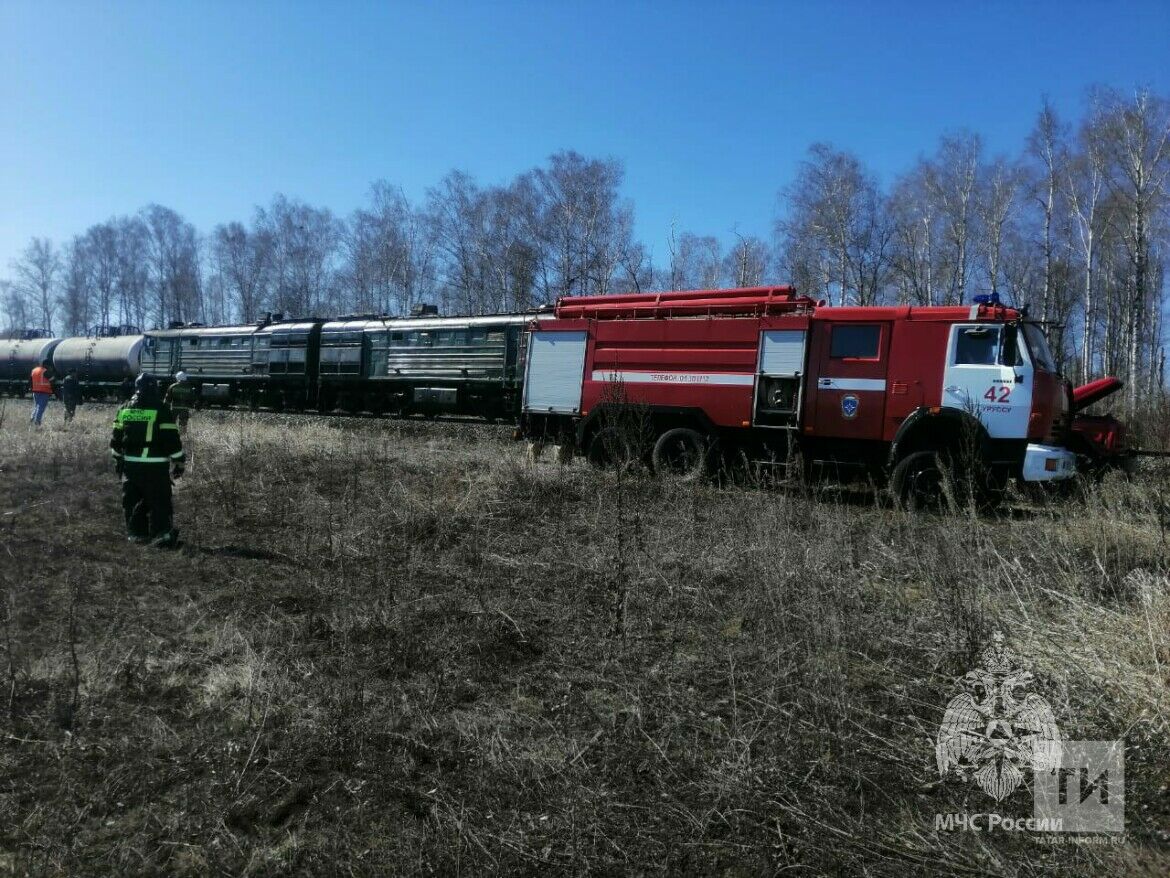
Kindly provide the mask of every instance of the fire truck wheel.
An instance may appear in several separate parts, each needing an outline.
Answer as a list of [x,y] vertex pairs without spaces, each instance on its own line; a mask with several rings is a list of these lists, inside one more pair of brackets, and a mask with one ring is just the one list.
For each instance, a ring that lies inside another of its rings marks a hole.
[[692,481],[703,477],[708,469],[709,446],[704,436],[695,430],[687,428],[674,428],[663,433],[654,445],[651,458],[652,466],[655,473],[672,476],[685,481]]
[[947,506],[947,493],[944,487],[949,474],[936,451],[920,451],[909,454],[896,465],[891,476],[890,489],[895,502],[903,508],[912,511],[931,509],[937,510]]
[[589,443],[586,455],[587,461],[595,467],[602,469],[628,468],[636,462],[637,458],[626,436],[615,427],[605,427],[597,432]]

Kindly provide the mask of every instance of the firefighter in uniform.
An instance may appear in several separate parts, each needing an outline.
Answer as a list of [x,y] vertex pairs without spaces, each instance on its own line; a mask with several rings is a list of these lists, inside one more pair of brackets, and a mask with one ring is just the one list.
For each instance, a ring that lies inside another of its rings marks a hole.
[[160,400],[157,383],[153,377],[143,373],[135,381],[136,392],[131,400],[119,409],[114,423],[110,447],[117,472],[122,478],[123,509],[130,541],[169,549],[177,544],[178,530],[173,527],[171,477],[180,478],[184,472],[185,457],[178,429],[169,406]]
[[185,428],[189,419],[189,415],[194,399],[194,390],[192,386],[187,380],[186,372],[180,371],[175,376],[175,381],[167,391],[164,400],[171,408],[174,414],[176,422],[180,428]]

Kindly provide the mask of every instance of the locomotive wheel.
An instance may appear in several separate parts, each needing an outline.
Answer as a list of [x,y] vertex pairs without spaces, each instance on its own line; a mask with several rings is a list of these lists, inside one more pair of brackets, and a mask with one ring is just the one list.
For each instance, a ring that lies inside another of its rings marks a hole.
[[708,472],[708,462],[709,448],[707,440],[701,433],[689,428],[674,428],[663,433],[658,439],[654,446],[651,457],[653,472],[675,477],[682,481],[693,481],[701,478]]

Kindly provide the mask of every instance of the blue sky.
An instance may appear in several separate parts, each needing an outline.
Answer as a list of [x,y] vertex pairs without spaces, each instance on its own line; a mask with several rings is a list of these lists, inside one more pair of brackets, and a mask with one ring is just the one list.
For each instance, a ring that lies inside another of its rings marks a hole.
[[1079,114],[1088,84],[1170,91],[1170,2],[765,3],[599,2],[492,3],[0,2],[0,278],[30,235],[47,235],[59,242],[110,216],[129,213],[152,201],[173,207],[206,232],[217,222],[245,218],[278,191],[347,214],[362,202],[371,180],[386,178],[417,200],[452,167],[468,171],[483,183],[503,182],[562,148],[624,161],[626,195],[636,202],[639,235],[663,262],[670,226],[731,239],[733,230],[769,237],[779,188],[790,181],[809,143],[822,140],[856,151],[886,182],[934,146],[940,133],[965,126],[982,134],[990,152],[1017,152],[1046,93],[1067,118]]

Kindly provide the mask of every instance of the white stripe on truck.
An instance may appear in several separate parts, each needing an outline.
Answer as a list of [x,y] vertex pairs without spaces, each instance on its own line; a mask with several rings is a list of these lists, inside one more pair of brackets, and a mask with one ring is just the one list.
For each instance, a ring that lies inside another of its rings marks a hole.
[[886,381],[882,379],[838,378],[831,378],[823,377],[818,380],[818,388],[825,389],[855,391],[879,391],[884,392],[886,388]]
[[753,386],[754,376],[749,374],[721,373],[694,373],[650,371],[616,371],[596,370],[592,372],[591,379],[598,382],[649,383],[694,385]]

